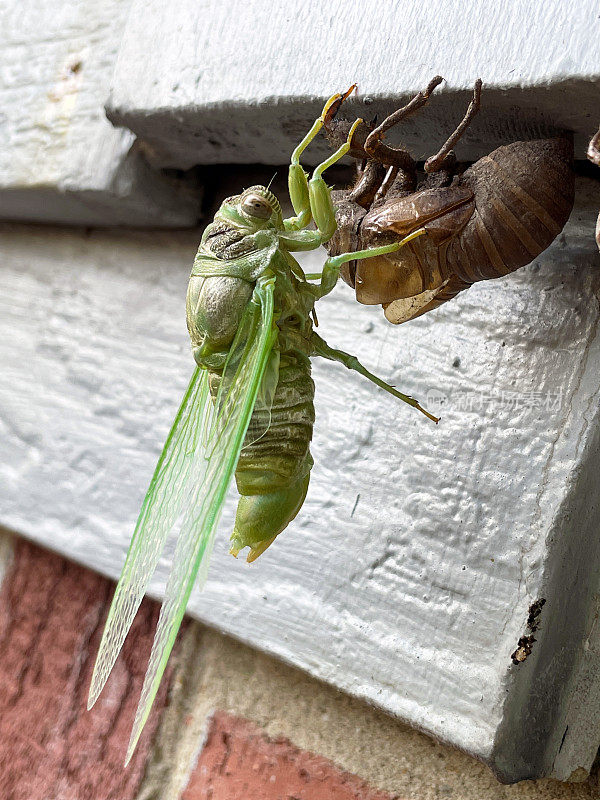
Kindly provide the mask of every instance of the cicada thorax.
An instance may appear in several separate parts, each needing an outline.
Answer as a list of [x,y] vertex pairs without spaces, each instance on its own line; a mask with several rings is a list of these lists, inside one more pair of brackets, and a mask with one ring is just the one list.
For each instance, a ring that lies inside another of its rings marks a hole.
[[[186,317],[194,358],[199,366],[211,369],[222,369],[245,309],[252,296],[254,281],[225,274],[214,277],[206,277],[192,273],[189,281],[186,299]],[[201,259],[205,255],[222,261],[224,266],[223,272],[227,273],[227,264],[250,253],[253,246],[250,239],[244,231],[222,221],[216,221],[206,227],[196,259]]]
[[192,346],[192,352],[197,364],[210,369],[222,369],[245,308],[252,295],[253,287],[251,283],[240,278],[224,276],[220,277],[198,277],[190,277],[186,300],[186,310],[187,324]]

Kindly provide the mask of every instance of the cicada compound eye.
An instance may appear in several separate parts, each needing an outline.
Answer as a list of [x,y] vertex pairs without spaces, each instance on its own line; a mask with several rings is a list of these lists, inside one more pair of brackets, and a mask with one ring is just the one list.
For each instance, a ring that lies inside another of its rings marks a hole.
[[263,220],[266,220],[270,218],[273,212],[272,207],[266,199],[258,194],[254,193],[249,193],[241,200],[241,209],[246,215]]

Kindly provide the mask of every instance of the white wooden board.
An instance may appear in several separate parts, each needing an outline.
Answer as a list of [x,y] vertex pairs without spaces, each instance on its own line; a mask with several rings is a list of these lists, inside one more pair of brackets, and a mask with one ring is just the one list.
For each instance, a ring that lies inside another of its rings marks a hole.
[[[443,413],[438,429],[341,367],[318,363],[313,477],[306,506],[288,531],[252,568],[225,555],[235,499],[229,498],[209,584],[190,601],[190,613],[484,759],[504,781],[546,775],[567,778],[588,769],[598,746],[598,504],[600,348],[597,299],[600,281],[591,232],[598,205],[596,185],[580,183],[580,206],[567,233],[536,265],[504,281],[474,288],[453,303],[400,329],[389,327],[377,310],[358,307],[344,286],[321,305],[322,332],[330,342],[359,353],[368,366]],[[484,78],[483,111],[460,147],[459,156],[473,159],[501,142],[566,128],[574,131],[578,157],[598,123],[600,21],[596,2],[585,0],[576,6],[478,0],[465,11],[437,0],[415,5],[386,0],[370,11],[360,4],[230,2],[178,0],[167,7],[156,0],[127,0],[52,6],[31,0],[5,3],[0,14],[7,41],[1,55],[0,217],[62,223],[167,227],[193,224],[199,213],[195,187],[146,165],[189,167],[226,161],[284,163],[328,94],[357,80],[361,94],[348,105],[348,114],[386,114],[440,72],[449,82],[424,113],[401,128],[402,140],[421,158],[436,149],[463,114],[474,78]],[[184,289],[199,233],[81,233],[6,225],[0,231],[0,523],[114,577],[118,576],[143,492],[192,367],[183,316]],[[543,600],[532,651],[518,666],[510,660],[528,626],[531,604]],[[113,129],[102,113],[123,29],[123,39],[108,107],[110,118],[131,131]],[[167,552],[151,588],[160,597],[168,569]],[[309,164],[328,151],[321,141],[308,151]]]
[[[159,0],[134,0],[123,38],[108,107],[109,117],[152,145],[156,162],[185,168],[200,163],[285,163],[293,146],[319,112],[325,98],[358,82],[359,101],[348,103],[347,113],[368,118],[395,110],[439,73],[448,80],[427,109],[403,125],[397,134],[419,159],[436,152],[465,112],[476,77],[485,81],[481,113],[458,148],[460,157],[472,161],[499,144],[561,128],[575,131],[578,157],[584,159],[586,143],[597,128],[600,111],[600,20],[597,1],[532,3],[528,0],[478,0],[459,6],[446,0],[384,0],[366,5],[355,0],[305,0],[301,2],[252,0],[176,0],[167,4]],[[306,156],[314,164],[326,151],[326,145],[315,145]]]
[[[226,555],[234,501],[228,501],[206,590],[191,597],[190,613],[487,761],[505,781],[548,774],[566,778],[577,768],[589,769],[600,739],[591,706],[598,692],[597,596],[600,565],[598,484],[600,361],[599,312],[600,265],[592,234],[597,204],[579,183],[585,207],[576,211],[565,236],[533,266],[507,279],[474,287],[453,303],[398,329],[387,324],[378,309],[358,306],[343,284],[318,307],[322,334],[329,342],[359,354],[367,366],[433,407],[438,399],[443,419],[437,427],[339,365],[315,363],[317,421],[313,445],[315,463],[307,503],[287,532],[251,567]],[[199,233],[81,233],[6,225],[0,232],[0,523],[111,576],[119,574],[139,506],[163,442],[192,369],[184,317],[184,296]],[[545,599],[531,656],[516,667],[511,661],[533,601]],[[160,597],[168,569],[168,556],[161,561],[151,592]]]
[[0,53],[0,218],[87,225],[132,225],[165,227],[195,224],[199,214],[199,192],[195,187],[150,169],[131,132],[114,129],[106,118],[103,109],[130,0],[80,0],[74,3],[49,3],[42,0],[8,0],[0,5],[0,27],[2,34]]

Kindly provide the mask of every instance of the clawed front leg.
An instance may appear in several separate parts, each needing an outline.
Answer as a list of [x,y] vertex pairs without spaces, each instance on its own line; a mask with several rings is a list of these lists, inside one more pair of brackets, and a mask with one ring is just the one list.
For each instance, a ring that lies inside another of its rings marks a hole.
[[329,188],[322,177],[323,172],[341,159],[350,149],[352,138],[357,127],[363,122],[359,117],[354,123],[350,129],[346,142],[327,159],[316,167],[308,185],[310,206],[311,210],[320,238],[320,244],[327,242],[333,235],[337,228],[334,209]]
[[[322,176],[324,171],[341,159],[349,151],[352,138],[357,127],[363,122],[358,118],[351,128],[346,142],[327,159],[316,167],[308,183],[301,165],[292,163],[290,170],[290,195],[298,216],[284,221],[285,233],[280,236],[280,242],[289,252],[315,249],[329,240],[337,230],[337,225],[330,190]],[[335,95],[326,105],[323,114],[315,123],[309,133],[294,152],[293,161],[297,159],[302,151],[312,139],[331,112],[331,107],[340,102],[346,95]],[[318,231],[301,229],[301,222],[314,219]],[[299,172],[295,171],[297,165]]]
[[[350,129],[346,142],[328,158],[316,167],[309,182],[299,162],[300,155],[315,137],[323,125],[335,114],[340,105],[354,87],[343,95],[334,95],[326,104],[320,117],[316,120],[311,129],[292,154],[289,177],[290,195],[297,216],[283,221],[287,233],[280,236],[281,244],[289,251],[312,250],[329,241],[337,229],[337,225],[330,190],[323,178],[324,171],[337,162],[349,151],[355,130],[363,121],[358,118]],[[396,243],[338,255],[328,258],[324,265],[319,285],[311,287],[316,300],[332,291],[338,279],[340,267],[346,262],[363,259],[395,252],[414,238],[426,232],[420,228]],[[302,230],[309,224],[311,217],[317,226],[317,231]]]

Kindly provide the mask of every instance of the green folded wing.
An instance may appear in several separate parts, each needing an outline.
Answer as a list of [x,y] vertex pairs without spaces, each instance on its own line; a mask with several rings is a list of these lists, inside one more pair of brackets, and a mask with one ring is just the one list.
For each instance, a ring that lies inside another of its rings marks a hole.
[[120,580],[114,595],[101,642],[93,673],[89,695],[88,709],[94,705],[112,669],[154,572],[168,536],[187,501],[204,463],[200,445],[201,433],[212,416],[213,407],[209,400],[207,372],[196,367],[163,449],[141,508]]
[[233,476],[255,404],[276,339],[276,329],[273,323],[273,298],[274,278],[259,280],[233,343],[215,405],[215,414],[210,425],[205,428],[204,451],[206,462],[202,482],[197,485],[190,497],[178,538],[151,654],[129,744],[126,764],[131,757],[149,714],[185,611],[190,594],[197,578],[201,581],[205,579],[215,531],[227,489]]
[[[223,428],[223,421],[220,426],[215,425],[227,407],[233,408],[230,399],[231,391],[235,388],[240,367],[247,362],[256,346],[256,323],[262,311],[261,305],[253,304],[240,322],[236,336],[231,346],[226,360],[215,403],[216,411],[212,428],[205,433],[204,443],[208,445],[209,437],[213,437]],[[248,446],[263,436],[270,427],[272,406],[279,377],[280,354],[278,349],[272,347],[265,365],[245,438],[244,447]]]

